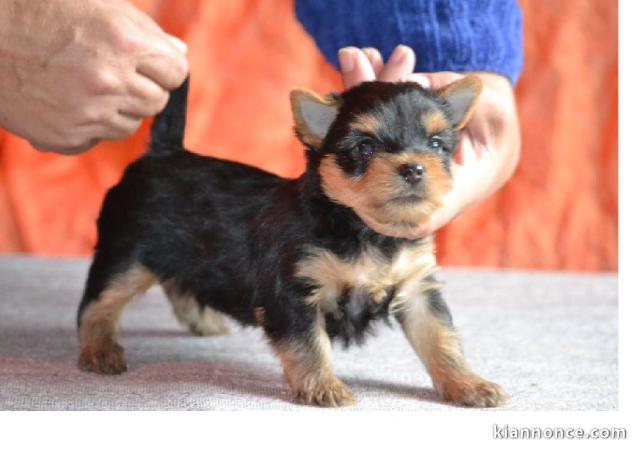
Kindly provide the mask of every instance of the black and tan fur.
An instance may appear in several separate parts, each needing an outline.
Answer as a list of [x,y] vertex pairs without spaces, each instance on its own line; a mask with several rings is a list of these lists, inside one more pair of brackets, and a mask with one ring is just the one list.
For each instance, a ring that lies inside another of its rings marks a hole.
[[128,167],[120,183],[107,193],[98,223],[99,237],[78,317],[81,348],[79,367],[97,373],[117,374],[126,370],[124,355],[115,335],[123,305],[154,283],[162,284],[179,320],[196,334],[220,334],[228,331],[223,316],[228,315],[244,325],[260,326],[283,365],[284,375],[297,401],[324,406],[343,406],[356,402],[353,394],[332,371],[331,341],[339,338],[346,344],[361,343],[376,321],[395,317],[431,376],[436,389],[444,399],[469,406],[494,407],[506,399],[500,387],[475,375],[465,362],[459,340],[435,278],[436,265],[432,237],[420,238],[418,234],[451,187],[450,162],[461,130],[468,121],[481,88],[480,81],[469,76],[437,92],[412,83],[367,82],[340,95],[322,96],[306,90],[293,91],[291,98],[298,138],[307,146],[307,172],[295,180],[284,179],[249,166],[193,154],[182,148],[187,84],[174,92],[164,112],[156,120],[148,153]]

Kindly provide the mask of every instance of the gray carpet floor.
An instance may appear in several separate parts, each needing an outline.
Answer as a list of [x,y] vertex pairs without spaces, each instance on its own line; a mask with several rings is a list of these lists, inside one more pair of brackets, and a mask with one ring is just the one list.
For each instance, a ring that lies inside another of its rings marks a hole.
[[[279,364],[271,353],[259,330],[233,326],[230,334],[223,337],[192,337],[177,323],[161,291],[156,287],[125,309],[120,338],[128,360],[129,372],[120,376],[100,376],[81,372],[74,367],[78,351],[74,319],[89,261],[5,256],[0,258],[0,410],[238,410],[251,409],[316,410],[293,403]],[[445,294],[465,345],[466,355],[477,373],[502,385],[513,397],[501,410],[612,410],[618,408],[617,274],[585,274],[451,269],[440,272]],[[464,410],[437,400],[430,380],[396,324],[390,328],[380,324],[377,334],[363,348],[334,349],[335,372],[352,388],[360,402],[347,410]]]

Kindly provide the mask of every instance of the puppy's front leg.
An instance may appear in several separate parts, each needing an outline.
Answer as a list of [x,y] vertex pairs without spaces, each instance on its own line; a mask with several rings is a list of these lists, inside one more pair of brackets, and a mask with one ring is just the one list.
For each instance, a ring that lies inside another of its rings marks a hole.
[[[263,325],[275,352],[282,362],[285,378],[293,391],[295,399],[300,403],[317,405],[325,407],[338,407],[352,405],[357,401],[351,390],[333,373],[331,361],[331,344],[324,327],[323,318],[318,314],[315,319],[301,328],[300,324],[290,326],[285,334],[270,332],[268,325]],[[297,323],[302,319],[298,318]]]
[[401,323],[406,336],[428,371],[438,393],[444,400],[472,407],[495,407],[505,402],[509,398],[501,387],[478,376],[469,368],[464,357],[460,340],[452,324],[450,313],[438,289],[430,289],[424,294],[418,295],[409,300],[404,310],[397,315],[398,319]]

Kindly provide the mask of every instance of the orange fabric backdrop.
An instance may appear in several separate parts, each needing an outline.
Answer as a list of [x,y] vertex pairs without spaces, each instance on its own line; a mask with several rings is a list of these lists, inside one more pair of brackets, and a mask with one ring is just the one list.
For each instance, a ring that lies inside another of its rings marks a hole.
[[[442,230],[438,238],[440,262],[445,265],[470,265],[579,270],[617,270],[617,3],[610,0],[521,0],[525,21],[525,69],[517,89],[523,136],[522,160],[515,175],[501,191]],[[340,79],[296,21],[291,0],[191,0],[137,0],[137,4],[169,31],[189,43],[192,83],[187,132],[187,146],[197,152],[253,164],[287,177],[300,174],[304,166],[302,148],[293,137],[287,92],[299,85],[323,92],[340,89]],[[0,252],[22,252],[55,255],[85,255],[90,253],[96,237],[95,220],[105,191],[118,180],[125,166],[144,150],[149,123],[133,137],[120,143],[103,143],[85,155],[70,157],[36,152],[24,141],[0,130]]]

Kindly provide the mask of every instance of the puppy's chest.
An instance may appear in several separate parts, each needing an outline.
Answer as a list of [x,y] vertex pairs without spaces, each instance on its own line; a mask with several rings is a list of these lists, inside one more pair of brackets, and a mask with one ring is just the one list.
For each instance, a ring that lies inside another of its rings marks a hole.
[[313,288],[305,302],[318,307],[322,313],[331,313],[338,318],[345,312],[362,312],[392,314],[400,310],[414,294],[421,293],[435,284],[428,277],[434,273],[436,265],[431,238],[420,242],[401,247],[392,256],[385,256],[379,249],[372,247],[366,248],[357,255],[345,259],[328,250],[320,248],[312,248],[297,266],[296,276],[310,282]]

